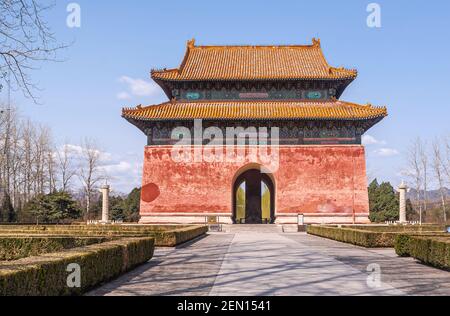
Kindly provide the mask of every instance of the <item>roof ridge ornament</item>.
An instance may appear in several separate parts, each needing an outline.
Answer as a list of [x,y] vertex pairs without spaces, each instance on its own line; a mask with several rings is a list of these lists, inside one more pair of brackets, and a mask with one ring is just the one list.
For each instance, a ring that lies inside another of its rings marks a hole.
[[316,40],[315,36],[312,40],[312,43],[313,47],[319,47],[319,48],[321,47],[321,43],[320,38],[317,38]]
[[183,60],[180,66],[177,70],[178,75],[181,75],[182,73],[189,56],[191,50],[195,48],[195,38],[191,38],[193,39],[187,41],[187,46],[185,55]]
[[188,40],[187,44],[187,48],[190,49],[194,48],[195,46],[195,38],[190,39],[192,40]]

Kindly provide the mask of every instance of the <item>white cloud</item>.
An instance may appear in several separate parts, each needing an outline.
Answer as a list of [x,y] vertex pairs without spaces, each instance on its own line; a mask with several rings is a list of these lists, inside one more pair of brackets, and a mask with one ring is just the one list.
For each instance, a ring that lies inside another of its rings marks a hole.
[[[65,146],[64,144],[60,150],[61,153],[64,149],[64,147],[67,149],[72,156],[75,156],[75,158],[82,159],[84,154],[85,149],[84,148],[78,145],[70,144],[66,144]],[[112,160],[112,154],[108,153],[109,152],[104,152],[98,149],[91,149],[92,152],[97,154],[99,158],[99,161],[103,163],[108,162]]]
[[107,152],[99,152],[99,156],[100,162],[105,163],[111,162],[113,159],[113,155],[111,153]]
[[368,145],[377,145],[375,144],[381,145],[385,145],[386,143],[385,141],[381,141],[370,135],[366,134],[367,135],[363,135],[362,140],[363,145],[367,146]]
[[83,148],[80,146],[71,144],[67,144],[62,146],[61,151],[61,153],[64,149],[65,147],[69,152],[70,153],[80,155],[83,153]]
[[124,92],[121,92],[117,94],[117,98],[120,100],[127,100],[131,98],[131,97],[129,93],[122,91]]
[[379,156],[384,157],[388,157],[395,156],[399,154],[399,151],[395,149],[389,148],[381,148],[376,150],[375,149],[374,153]]
[[119,192],[126,193],[130,192],[133,188],[141,186],[142,176],[142,162],[132,159],[134,160],[127,161],[121,160],[113,164],[105,165],[101,168],[102,172],[106,175],[111,186],[115,192]]
[[119,78],[119,82],[126,84],[128,87],[129,93],[125,92],[122,92],[117,95],[118,98],[127,98],[133,96],[152,96],[158,94],[160,90],[156,83],[148,81],[141,79],[132,78],[127,76],[123,76]]
[[120,162],[108,165],[103,165],[101,168],[102,170],[108,174],[114,174],[130,171],[132,167],[130,163],[125,161],[120,161]]

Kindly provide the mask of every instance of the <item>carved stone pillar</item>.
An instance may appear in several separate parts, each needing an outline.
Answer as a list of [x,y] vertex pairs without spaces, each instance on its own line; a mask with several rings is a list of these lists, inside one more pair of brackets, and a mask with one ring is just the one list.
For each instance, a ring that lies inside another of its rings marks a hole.
[[399,195],[400,209],[400,223],[405,223],[407,222],[406,213],[406,197],[407,187],[405,183],[403,182],[402,182],[398,189],[400,196]]
[[101,188],[102,196],[102,223],[109,223],[109,201],[110,187],[109,185],[105,185]]

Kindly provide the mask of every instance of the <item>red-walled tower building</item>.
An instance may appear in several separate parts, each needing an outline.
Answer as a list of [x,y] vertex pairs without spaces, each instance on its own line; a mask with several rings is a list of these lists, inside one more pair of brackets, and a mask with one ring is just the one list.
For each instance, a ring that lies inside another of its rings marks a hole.
[[141,223],[204,223],[207,217],[216,217],[222,223],[266,223],[295,224],[299,214],[304,214],[305,223],[368,223],[369,210],[364,146],[360,143],[362,135],[387,115],[386,108],[351,103],[339,100],[345,88],[357,77],[357,70],[331,67],[324,58],[319,41],[314,39],[312,45],[292,46],[195,46],[194,40],[188,42],[187,51],[180,67],[176,69],[153,70],[151,75],[168,96],[169,101],[162,104],[123,109],[123,117],[143,131],[149,137],[145,151],[141,208]]

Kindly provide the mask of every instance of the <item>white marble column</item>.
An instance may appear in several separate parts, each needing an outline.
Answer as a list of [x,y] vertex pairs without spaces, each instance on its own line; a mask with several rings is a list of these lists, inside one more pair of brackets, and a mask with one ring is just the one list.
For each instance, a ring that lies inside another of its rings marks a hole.
[[403,181],[398,188],[399,193],[400,211],[400,223],[405,223],[407,222],[406,213],[406,197],[407,187],[405,183]]
[[103,199],[102,202],[102,223],[109,223],[109,202],[110,186],[108,185],[104,185],[101,189]]

